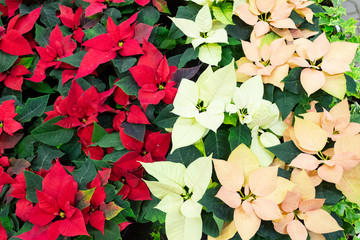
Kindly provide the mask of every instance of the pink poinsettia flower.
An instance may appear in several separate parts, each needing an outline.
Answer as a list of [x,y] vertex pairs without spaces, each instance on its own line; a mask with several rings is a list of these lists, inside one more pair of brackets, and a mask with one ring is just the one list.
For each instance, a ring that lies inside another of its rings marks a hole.
[[312,42],[310,40],[303,38],[295,40],[294,44],[296,48],[296,55],[289,60],[290,67],[304,67],[301,73],[300,80],[301,84],[309,96],[310,95],[320,89],[321,89],[336,97],[341,99],[344,97],[346,90],[346,81],[344,73],[351,70],[349,65],[354,58],[359,44],[347,42],[336,42],[330,43],[324,32]]
[[264,83],[271,83],[283,90],[284,84],[281,80],[288,75],[289,66],[287,62],[293,55],[295,49],[293,45],[286,45],[284,38],[273,40],[270,45],[265,43],[262,47],[256,42],[250,42],[242,41],[242,45],[246,58],[240,58],[237,62],[238,67],[237,72],[250,76],[261,75]]
[[294,22],[289,17],[294,7],[294,5],[288,3],[283,1],[269,0],[265,1],[261,0],[257,0],[253,1],[250,1],[250,3],[245,3],[241,4],[235,12],[244,22],[250,25],[254,26],[254,31],[256,36],[259,37],[264,35],[270,31],[271,27],[279,29],[284,29],[282,28],[291,29],[295,29],[297,28]]
[[288,0],[290,3],[294,5],[294,11],[298,13],[301,16],[305,17],[308,22],[313,23],[312,19],[314,14],[310,8],[307,7],[311,5],[315,2],[311,1],[305,0]]
[[102,34],[91,39],[83,43],[83,46],[86,46],[89,50],[84,57],[81,63],[77,73],[76,78],[84,77],[93,72],[99,65],[107,62],[115,58],[118,52],[121,56],[131,56],[140,54],[144,53],[138,41],[134,39],[135,33],[135,24],[132,24],[136,21],[137,15],[136,13],[127,20],[121,23],[117,26],[111,18],[110,15],[107,22],[107,33]]
[[139,61],[137,65],[130,68],[129,70],[137,83],[140,87],[138,99],[145,110],[148,104],[157,105],[162,99],[166,104],[171,104],[175,97],[177,90],[175,87],[176,83],[170,79],[173,73],[177,70],[177,66],[168,66],[168,64],[165,56],[162,55],[160,51],[156,49],[154,45],[144,40],[143,47],[144,55],[140,57]]
[[76,43],[71,39],[71,35],[64,37],[57,24],[52,32],[51,32],[49,40],[49,45],[45,47],[35,47],[40,56],[40,60],[37,64],[36,68],[32,77],[27,80],[35,82],[39,82],[43,81],[46,77],[45,70],[50,67],[54,67],[56,69],[60,67],[70,68],[72,69],[73,67],[66,64],[61,61],[60,58],[64,58],[69,56],[73,54],[73,53],[76,48]]
[[14,120],[14,117],[18,115],[15,112],[15,101],[13,98],[12,100],[8,100],[3,102],[0,105],[0,135],[4,132],[10,135],[11,137],[18,130],[23,128],[20,123]]

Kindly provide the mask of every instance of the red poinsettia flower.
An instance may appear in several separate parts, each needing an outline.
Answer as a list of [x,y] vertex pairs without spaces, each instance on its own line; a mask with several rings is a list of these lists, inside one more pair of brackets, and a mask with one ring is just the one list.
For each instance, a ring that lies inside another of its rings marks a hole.
[[17,30],[20,34],[24,34],[30,31],[34,26],[34,25],[38,18],[39,18],[42,6],[40,7],[35,9],[28,14],[27,15],[23,15],[19,14],[13,17],[9,22],[7,28],[8,31],[12,29]]
[[95,188],[94,192],[90,200],[90,206],[82,210],[84,217],[86,223],[90,223],[90,225],[102,232],[104,235],[105,216],[104,211],[101,210],[101,206],[105,204],[106,195],[105,190],[105,186],[108,182],[109,176],[110,178],[111,169],[105,169],[98,172],[96,176],[92,181],[92,182],[88,184],[88,188],[91,189]]
[[16,100],[12,99],[10,100],[4,101],[0,106],[0,135],[4,132],[5,132],[11,136],[13,135],[13,133],[23,128],[20,123],[16,121],[13,118],[18,115],[15,112],[15,101]]
[[154,45],[144,40],[143,47],[144,55],[140,57],[139,61],[137,65],[130,68],[129,70],[137,83],[141,87],[138,98],[140,102],[144,109],[145,109],[147,105],[152,104],[157,105],[161,100],[170,105],[173,101],[177,92],[177,88],[173,87],[177,84],[173,81],[171,81],[171,77],[173,73],[177,70],[177,66],[171,66],[169,67],[165,56],[163,57],[160,51],[156,49]]
[[71,128],[75,127],[91,125],[93,122],[97,122],[97,116],[99,112],[112,111],[112,108],[107,105],[103,105],[108,96],[110,96],[114,90],[114,88],[104,92],[99,93],[93,85],[88,89],[85,92],[76,81],[73,81],[67,97],[63,98],[62,96],[58,97],[54,105],[54,110],[45,113],[49,116],[47,116],[44,121],[46,121],[57,116],[67,116],[55,124],[65,128]]
[[[37,190],[38,203],[32,208],[28,218],[28,221],[34,225],[36,232],[31,232],[35,236],[41,232],[46,231],[47,239],[57,239],[60,234],[67,237],[82,235],[90,236],[87,232],[83,216],[80,210],[74,206],[75,196],[78,190],[78,185],[74,180],[72,176],[67,174],[65,170],[58,160],[43,180],[42,185],[42,191]],[[29,235],[25,233],[16,237],[23,239],[28,239]],[[45,230],[37,227],[49,227]]]
[[2,167],[0,165],[0,193],[1,191],[3,186],[7,184],[14,183],[15,181],[14,179],[10,177],[10,175],[6,173]]
[[33,54],[31,47],[29,43],[17,30],[13,29],[5,31],[4,27],[0,26],[0,50],[1,50],[11,55],[22,56],[22,55]]
[[73,13],[73,9],[69,7],[63,5],[59,5],[60,9],[60,13],[59,17],[63,24],[68,27],[72,29],[73,29],[73,37],[77,42],[82,43],[82,40],[85,34],[84,35],[83,29],[79,26],[81,25],[80,20],[81,17],[83,13],[83,10],[81,6]]
[[85,0],[83,1],[88,2],[91,4],[86,8],[85,12],[85,16],[87,17],[103,11],[103,10],[107,8],[107,5],[102,3],[107,2],[111,2],[118,3],[125,2],[125,0]]
[[31,73],[25,66],[21,65],[17,65],[5,72],[0,73],[0,82],[4,82],[5,86],[9,88],[14,90],[21,91],[21,87],[23,82],[23,76],[26,75],[31,74]]
[[39,82],[43,81],[46,77],[45,70],[50,67],[54,67],[56,69],[60,67],[67,67],[73,69],[73,67],[68,65],[61,62],[60,59],[61,58],[67,57],[73,54],[73,52],[76,48],[76,43],[71,39],[71,35],[64,37],[57,24],[52,32],[51,32],[49,40],[49,45],[45,47],[35,47],[40,56],[40,59],[34,71],[34,75],[28,80],[35,82]]
[[140,54],[144,53],[138,41],[133,38],[135,34],[135,28],[134,23],[137,17],[136,13],[127,20],[121,23],[117,26],[109,16],[107,23],[107,33],[102,34],[87,41],[82,44],[90,49],[89,50],[84,57],[80,65],[76,78],[83,77],[93,72],[99,65],[107,62],[115,58],[117,52],[122,56],[131,56]]
[[81,144],[81,148],[84,153],[92,159],[97,160],[101,160],[104,156],[104,151],[102,147],[98,146],[90,146],[92,143],[93,145],[92,138],[94,126],[93,124],[78,129],[77,134],[80,139],[79,141]]
[[8,16],[9,18],[13,16],[14,16],[15,13],[18,8],[19,10],[19,5],[21,4],[23,0],[5,0],[5,3],[7,7],[8,11]]

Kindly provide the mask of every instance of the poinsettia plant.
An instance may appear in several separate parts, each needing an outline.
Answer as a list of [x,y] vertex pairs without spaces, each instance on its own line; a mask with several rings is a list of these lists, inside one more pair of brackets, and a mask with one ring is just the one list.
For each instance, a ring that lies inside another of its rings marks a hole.
[[339,19],[339,1],[333,0],[334,8],[327,6],[325,1],[297,0],[202,0],[173,1],[159,0],[62,0],[45,1],[1,0],[0,8],[0,239],[78,239],[127,239],[172,240],[229,239],[233,240],[288,239],[296,240],[355,239],[360,232],[360,118],[358,72],[354,66],[358,60],[359,37],[351,30],[355,23],[338,21],[341,27],[335,33],[329,19]]

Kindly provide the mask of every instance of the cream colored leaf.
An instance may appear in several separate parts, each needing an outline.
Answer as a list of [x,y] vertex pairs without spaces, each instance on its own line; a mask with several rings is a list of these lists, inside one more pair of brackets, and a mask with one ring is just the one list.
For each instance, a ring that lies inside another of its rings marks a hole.
[[241,144],[233,150],[230,155],[228,159],[228,161],[233,163],[237,165],[243,172],[245,178],[245,182],[246,182],[250,175],[250,173],[259,168],[260,168],[260,164],[259,161],[252,151],[244,144]]
[[202,221],[200,216],[195,218],[188,218],[183,215],[180,211],[181,210],[175,210],[167,213],[165,221],[165,228],[166,234],[168,239],[175,240],[198,240],[201,238],[202,234]]
[[200,33],[196,27],[188,27],[190,26],[194,26],[195,24],[195,22],[187,19],[179,18],[173,18],[169,17],[178,28],[187,36],[193,38],[198,38],[200,37]]
[[325,233],[329,233],[337,231],[343,230],[332,216],[324,210],[322,209],[318,209],[313,211],[309,211],[305,213],[304,223],[307,229],[313,232],[322,234]]
[[162,199],[168,194],[174,193],[180,195],[185,193],[185,190],[179,186],[172,185],[164,183],[154,181],[150,181],[144,180],[144,181],[153,195],[158,198],[161,199]]
[[183,203],[183,198],[178,194],[172,193],[170,193],[166,195],[154,208],[156,208],[166,213],[170,211],[174,211],[174,209],[178,209],[179,210]]
[[337,185],[336,183],[336,188],[340,190],[348,200],[357,204],[360,205],[360,165],[359,165],[354,168],[344,172],[341,180]]
[[218,63],[221,59],[221,57],[222,51],[221,46],[215,43],[210,43],[200,46],[199,50],[199,54],[198,56],[200,60],[201,61],[210,65],[215,65],[216,67]]
[[212,26],[212,19],[209,7],[207,4],[200,9],[195,19],[195,26],[188,25],[187,27],[190,28],[195,27],[197,28],[199,32],[204,33],[208,32],[211,30]]

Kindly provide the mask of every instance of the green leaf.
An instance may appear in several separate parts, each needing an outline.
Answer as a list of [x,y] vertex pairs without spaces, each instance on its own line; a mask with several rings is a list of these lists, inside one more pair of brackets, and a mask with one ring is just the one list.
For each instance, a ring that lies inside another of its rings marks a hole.
[[231,151],[232,151],[238,146],[243,143],[247,146],[250,147],[251,141],[251,130],[245,125],[243,125],[239,124],[239,125],[235,127],[231,127],[229,130],[230,132],[228,139],[230,146]]
[[51,93],[55,93],[55,90],[47,83],[43,81],[44,82],[37,82],[25,81],[25,85],[30,88],[36,91],[36,92],[48,94]]
[[288,164],[292,162],[291,161],[301,153],[302,153],[296,146],[292,141],[288,141],[283,143],[272,147],[267,148],[265,148],[271,152],[282,161],[283,161]]
[[180,60],[178,66],[178,68],[183,68],[186,64],[187,63],[192,60],[196,59],[198,56],[199,51],[197,47],[197,49],[195,49],[191,47],[187,49],[186,49],[184,53],[181,55]]
[[232,125],[236,127],[238,120],[238,116],[237,114],[233,114],[229,115],[230,114],[226,112],[224,113],[225,115],[224,121],[223,123],[225,124]]
[[119,78],[121,79],[114,84],[119,87],[128,95],[133,95],[137,96],[140,88],[132,76],[125,76],[127,77]]
[[297,67],[295,68],[293,68],[290,72],[282,81],[285,85],[284,89],[292,93],[297,94],[302,91],[304,91],[301,84],[300,79],[300,75],[303,69],[304,68]]
[[157,9],[151,6],[145,6],[140,12],[137,17],[138,23],[144,23],[148,25],[152,26],[156,23],[157,23],[160,17],[160,14],[157,10]]
[[146,128],[145,125],[141,124],[133,124],[125,122],[121,125],[124,127],[124,133],[134,138],[139,141],[143,142]]
[[316,198],[324,198],[325,200],[325,204],[328,205],[334,205],[338,203],[342,198],[343,196],[342,192],[337,189],[336,188],[335,184],[324,181],[322,181],[321,184],[316,187]]
[[112,153],[108,154],[106,154],[102,160],[104,162],[115,162],[119,160],[120,158],[128,152],[130,151],[126,150],[122,150],[120,151],[113,151]]
[[36,116],[40,116],[44,113],[47,103],[48,103],[49,95],[44,95],[46,96],[42,96],[35,98],[29,98],[26,102],[24,106],[25,107],[19,108],[19,107],[15,110],[18,114],[16,118],[18,119],[16,120],[22,123],[29,122],[32,118]]
[[20,61],[15,65],[22,65],[26,67],[27,68],[28,68],[32,65],[31,64],[35,58],[36,57],[24,57],[20,59]]
[[16,145],[15,150],[16,155],[20,158],[25,158],[30,157],[33,155],[34,149],[34,143],[37,141],[30,135],[28,135],[24,138]]
[[4,52],[0,50],[0,72],[4,72],[10,68],[15,62],[17,60],[18,56],[11,55]]
[[156,125],[162,128],[172,128],[178,117],[178,116],[174,114],[171,111],[173,110],[173,106],[174,105],[170,104],[160,111],[159,115],[155,118],[154,123]]
[[90,159],[87,159],[87,160],[79,169],[75,170],[73,176],[75,181],[79,184],[79,188],[82,189],[86,189],[86,184],[92,181],[96,176],[97,172],[94,166],[94,165]]
[[128,71],[136,62],[137,61],[136,58],[132,57],[121,57],[111,60],[114,65],[114,66],[119,73],[122,73]]
[[43,178],[40,176],[32,172],[28,171],[25,170],[24,173],[26,185],[26,197],[29,201],[37,203],[38,201],[36,193],[36,189],[42,191],[42,182]]
[[67,63],[75,67],[79,68],[83,58],[87,52],[85,51],[79,51],[74,54],[64,58],[61,58],[60,61]]
[[186,147],[180,148],[176,150],[170,155],[167,157],[167,161],[175,162],[177,163],[181,163],[186,167],[190,164],[195,160],[202,156],[198,149],[194,146],[191,145]]
[[108,135],[107,131],[97,123],[95,122],[94,121],[94,126],[93,130],[92,139],[91,141],[93,142],[97,142],[101,139],[106,135]]
[[233,220],[233,216],[234,210],[227,205],[221,200],[215,196],[220,189],[220,185],[215,186],[217,187],[207,189],[207,190],[202,198],[198,202],[205,207],[207,212],[213,212],[215,216],[227,222],[229,222]]
[[56,26],[58,24],[60,24],[60,19],[56,16],[56,12],[59,10],[59,6],[58,3],[52,2],[54,3],[45,3],[41,9],[40,20],[46,27],[50,27],[52,28]]
[[297,12],[293,11],[292,11],[289,17],[289,18],[293,20],[296,26],[297,26],[304,22],[305,20],[305,18],[299,15]]
[[355,94],[355,97],[357,93],[358,95],[356,83],[354,79],[350,76],[346,74],[345,75],[346,81],[347,93],[351,95]]
[[104,27],[101,23],[98,23],[98,24],[91,28],[84,30],[84,33],[86,37],[88,40],[93,38],[101,34],[106,33],[106,29]]
[[232,19],[235,24],[236,25],[227,25],[225,29],[229,35],[237,39],[238,40],[248,40],[253,29],[253,27],[249,25],[242,21],[239,17],[235,16],[234,15]]
[[217,217],[213,216],[213,213],[208,213],[203,211],[201,215],[203,224],[203,232],[208,235],[215,238],[218,237],[221,231],[224,221],[221,220],[217,218],[217,220],[214,219]]
[[39,171],[41,169],[49,170],[52,165],[52,160],[62,157],[64,154],[64,153],[54,148],[44,145],[40,145],[37,150],[37,158],[36,158],[32,161],[31,166],[35,171]]
[[114,132],[116,133],[113,133],[105,135],[99,140],[95,143],[90,146],[98,146],[106,148],[113,147],[117,150],[121,150],[125,149],[121,141],[120,136],[118,132]]
[[360,123],[360,114],[356,113],[355,114],[351,114],[350,122],[359,123]]
[[66,143],[70,141],[73,135],[75,130],[73,129],[67,129],[53,124],[57,122],[62,118],[60,117],[56,117],[42,124],[33,130],[31,132],[31,136],[37,140],[48,145],[53,146],[57,146]]
[[206,138],[204,143],[205,145],[206,155],[208,156],[212,153],[214,158],[221,159],[227,159],[231,152],[229,142],[228,143],[229,132],[226,130],[220,129],[219,128],[215,134],[213,131],[210,131]]
[[61,145],[60,150],[65,153],[65,154],[64,158],[69,159],[76,159],[80,156],[81,152],[81,142],[80,144],[79,139],[76,135],[76,137],[73,137],[68,143]]
[[104,234],[98,230],[95,230],[94,233],[94,239],[101,240],[112,240],[116,239],[121,240],[120,229],[116,222],[112,221],[105,221],[104,232]]
[[233,10],[233,4],[229,2],[225,2],[218,6],[213,6],[212,8],[214,16],[214,17],[222,23],[226,25],[230,24],[234,24],[232,20]]
[[281,113],[282,119],[284,120],[292,110],[298,103],[300,98],[300,96],[289,92],[287,91],[282,92],[280,89],[275,89],[274,95],[274,99],[275,103],[278,107]]
[[44,46],[48,45],[51,32],[51,29],[49,28],[45,28],[37,24],[35,24],[35,41],[42,47],[46,47]]

